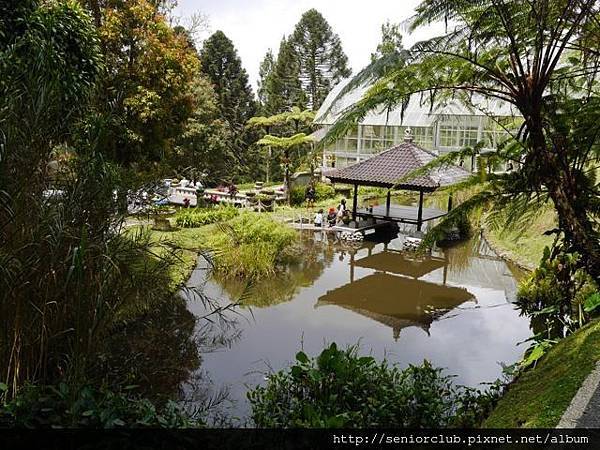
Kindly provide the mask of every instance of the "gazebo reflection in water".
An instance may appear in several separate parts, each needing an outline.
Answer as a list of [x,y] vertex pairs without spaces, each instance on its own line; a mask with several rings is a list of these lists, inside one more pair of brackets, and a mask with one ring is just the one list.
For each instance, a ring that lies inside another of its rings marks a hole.
[[[392,328],[395,341],[399,338],[401,330],[408,327],[417,326],[429,334],[431,324],[452,309],[468,301],[474,301],[475,297],[465,289],[446,285],[446,277],[448,262],[445,258],[433,256],[420,256],[388,248],[388,244],[384,242],[384,250],[373,254],[374,242],[365,241],[360,249],[367,249],[367,256],[355,259],[358,249],[350,250],[350,282],[328,292],[319,298],[315,306],[335,305],[362,315]],[[438,269],[443,269],[443,280],[441,284],[419,279]],[[355,268],[370,269],[374,272],[359,279],[355,279]]]

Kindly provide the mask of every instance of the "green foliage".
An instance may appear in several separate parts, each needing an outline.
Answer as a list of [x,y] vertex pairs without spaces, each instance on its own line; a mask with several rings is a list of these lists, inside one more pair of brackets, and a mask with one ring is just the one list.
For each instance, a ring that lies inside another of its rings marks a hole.
[[191,46],[186,34],[175,31],[163,13],[161,3],[149,0],[128,0],[130,1],[88,2],[96,18],[96,24],[101,41],[106,69],[98,94],[97,108],[111,118],[108,121],[109,132],[100,143],[105,156],[120,163],[146,167],[152,163],[161,161],[173,151],[174,141],[181,133],[196,109],[195,84],[198,76],[199,62],[196,50]]
[[277,148],[286,149],[290,149],[291,147],[298,146],[312,142],[312,138],[304,133],[299,133],[289,137],[282,137],[267,135],[260,139],[257,143],[263,146],[269,146]]
[[209,82],[203,77],[198,77],[192,88],[195,100],[195,107],[194,111],[185,124],[183,131],[175,141],[176,146],[167,159],[167,163],[181,172],[190,167],[197,173],[206,173],[206,177],[202,180],[208,184],[231,179],[232,174],[244,173],[245,168],[239,164],[230,145],[232,137],[230,129],[221,117],[215,93]]
[[586,313],[595,313],[597,312],[599,307],[600,307],[600,292],[596,292],[587,297],[584,304],[584,309]]
[[259,70],[258,90],[257,91],[258,99],[260,106],[260,113],[266,115],[271,115],[276,112],[270,109],[270,102],[271,88],[270,84],[275,66],[275,58],[272,50],[270,47],[260,65]]
[[552,256],[549,248],[547,248],[538,268],[526,279],[520,284],[517,296],[517,305],[521,308],[522,312],[533,317],[533,323],[542,329],[538,330],[541,336],[554,337],[563,337],[564,332],[569,333],[584,325],[596,311],[594,304],[598,287],[590,276],[584,271],[578,268],[579,255],[560,253]]
[[402,35],[400,29],[400,25],[388,21],[381,26],[381,41],[377,47],[376,52],[371,54],[371,61],[374,62],[379,59],[390,55],[399,54],[400,50],[402,50]]
[[340,351],[334,342],[317,357],[309,358],[303,351],[297,354],[295,363],[290,368],[269,375],[265,387],[259,386],[247,393],[252,409],[252,418],[258,427],[288,428],[307,427],[315,428],[368,427],[393,427],[432,428],[458,426],[464,427],[477,425],[493,401],[494,395],[452,385],[451,377],[442,374],[442,370],[433,367],[426,361],[420,366],[411,365],[402,371],[397,366],[389,366],[385,360],[379,364],[373,357],[359,357],[356,346]]
[[228,221],[238,215],[239,211],[237,208],[231,207],[204,208],[192,208],[180,209],[175,216],[176,225],[186,228],[194,228],[218,222]]
[[516,380],[507,387],[506,391],[492,412],[485,420],[483,426],[491,428],[555,428],[558,423],[584,381],[600,360],[600,322],[596,319],[581,329],[561,340],[550,348],[543,357],[539,359],[534,370],[528,370],[521,373]]
[[229,221],[219,225],[218,231],[212,234],[206,244],[214,253],[214,265],[217,271],[224,275],[234,278],[256,279],[275,274],[279,266],[293,255],[297,238],[297,233],[284,224],[275,221],[265,214],[245,212]]
[[273,63],[271,71],[265,74],[265,79],[261,83],[261,107],[265,114],[278,114],[289,110],[295,106],[304,109],[307,105],[307,98],[300,79],[300,64],[292,44],[287,38],[283,37],[279,47],[277,58]]
[[[325,200],[331,199],[336,197],[336,193],[334,188],[330,185],[325,183],[315,183],[315,201],[318,202]],[[298,186],[293,188],[291,192],[291,205],[299,205],[303,203],[306,199],[306,186]]]
[[0,427],[51,428],[118,428],[122,427],[133,428],[149,427],[156,428],[185,428],[202,426],[202,423],[191,419],[173,402],[169,401],[163,407],[158,407],[149,400],[132,394],[136,386],[131,386],[129,391],[117,392],[86,386],[79,389],[74,389],[62,383],[56,386],[42,386],[26,385],[13,400],[0,406]]

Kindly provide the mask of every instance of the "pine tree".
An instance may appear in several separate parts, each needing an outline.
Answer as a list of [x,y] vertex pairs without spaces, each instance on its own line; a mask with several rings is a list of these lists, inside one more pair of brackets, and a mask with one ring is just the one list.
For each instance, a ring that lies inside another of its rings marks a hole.
[[399,25],[388,21],[381,26],[381,41],[377,47],[376,52],[371,54],[371,60],[374,61],[385,56],[399,53],[402,48],[402,35],[399,28]]
[[343,50],[339,36],[333,32],[330,26],[322,15],[315,8],[304,13],[289,40],[299,67],[299,75],[301,84],[307,98],[307,106],[313,110],[317,110],[321,105],[332,87],[342,79],[350,76],[351,71],[347,66],[348,60]]
[[307,99],[300,80],[300,67],[297,55],[291,43],[284,36],[281,41],[276,61],[267,85],[268,86],[269,94],[267,109],[270,114],[276,114],[288,111],[295,106],[301,109],[305,109],[307,103]]
[[269,115],[273,113],[269,109],[270,99],[272,92],[271,86],[273,74],[276,62],[272,49],[269,48],[259,67],[259,76],[257,93],[260,106],[260,111],[262,115]]
[[236,157],[240,163],[244,165],[248,163],[247,153],[251,140],[245,127],[246,122],[256,114],[256,104],[253,93],[248,82],[248,75],[242,66],[241,61],[231,40],[221,31],[217,31],[206,40],[200,55],[201,63],[201,71],[206,75],[213,86],[218,102],[221,117],[229,128],[233,140],[232,144]]

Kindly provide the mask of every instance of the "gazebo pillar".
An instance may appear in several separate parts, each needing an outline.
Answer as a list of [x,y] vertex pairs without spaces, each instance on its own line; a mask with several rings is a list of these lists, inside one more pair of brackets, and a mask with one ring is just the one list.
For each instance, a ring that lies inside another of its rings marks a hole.
[[386,217],[388,217],[390,216],[390,212],[391,194],[391,190],[388,190],[387,194],[386,203]]
[[424,195],[423,190],[419,190],[419,204],[418,208],[417,227],[417,231],[421,231],[422,225],[423,207],[423,203]]
[[352,216],[352,220],[356,222],[357,203],[358,188],[358,184],[354,184],[353,204]]

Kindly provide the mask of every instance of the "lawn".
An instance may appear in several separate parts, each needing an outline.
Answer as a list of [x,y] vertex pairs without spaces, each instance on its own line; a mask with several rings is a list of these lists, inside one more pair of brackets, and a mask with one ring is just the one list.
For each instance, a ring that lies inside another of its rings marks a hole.
[[600,357],[600,321],[596,320],[559,342],[542,358],[537,367],[524,373],[511,385],[494,410],[484,423],[483,428],[513,428],[517,427],[530,428],[548,428],[555,427],[585,378],[592,371]]

